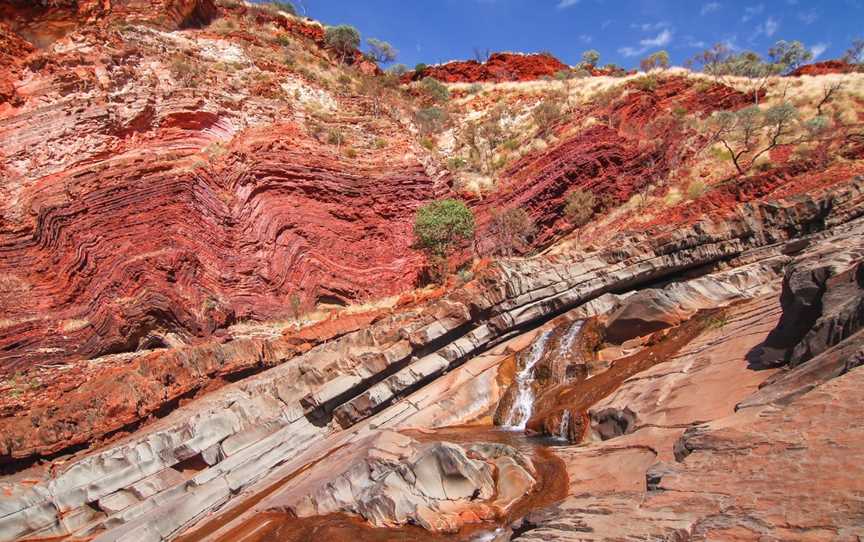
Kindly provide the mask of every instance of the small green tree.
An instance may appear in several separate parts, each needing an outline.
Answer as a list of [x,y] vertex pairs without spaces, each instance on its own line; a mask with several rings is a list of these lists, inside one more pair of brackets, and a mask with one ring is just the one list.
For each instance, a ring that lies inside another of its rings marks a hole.
[[565,196],[565,201],[564,214],[566,219],[576,227],[584,226],[594,214],[594,210],[596,203],[596,197],[592,192],[582,189],[574,189]]
[[725,63],[732,54],[730,47],[724,43],[716,43],[710,48],[697,54],[685,63],[686,67],[695,66],[700,67],[704,73],[715,76],[716,78],[720,77],[720,71],[719,67]]
[[777,70],[787,73],[792,72],[803,64],[809,61],[813,58],[812,52],[805,47],[799,40],[788,42],[784,40],[776,41],[774,46],[769,49],[769,56],[774,64],[778,66]]
[[489,234],[494,243],[492,254],[508,257],[525,246],[536,231],[536,227],[527,212],[520,208],[513,207],[505,210],[496,209],[491,212],[492,217],[489,228]]
[[335,26],[327,26],[325,33],[325,43],[338,54],[341,61],[344,62],[360,45],[361,39],[359,31],[354,27],[350,25],[339,25]]
[[597,51],[592,49],[582,53],[582,62],[583,66],[593,68],[598,64],[600,57],[600,53]]
[[656,52],[641,60],[640,65],[640,70],[647,72],[656,69],[668,69],[670,64],[669,53],[663,50]]
[[475,222],[473,214],[461,200],[446,199],[429,203],[418,210],[415,218],[414,231],[418,247],[427,254],[434,280],[443,279],[449,272],[449,258],[455,250],[469,243],[473,240],[475,229]]
[[806,137],[793,137],[799,114],[796,108],[787,102],[763,110],[755,106],[735,111],[718,111],[706,120],[706,124],[709,140],[721,143],[729,155],[738,173],[743,174],[751,168],[759,158],[779,145],[796,144],[805,141]]
[[439,80],[432,77],[425,77],[421,82],[421,87],[426,94],[431,97],[434,101],[441,102],[447,101],[449,99],[450,95],[448,88],[442,83]]
[[374,38],[367,39],[367,44],[369,48],[368,56],[380,64],[384,64],[392,62],[397,58],[398,52],[390,43]]

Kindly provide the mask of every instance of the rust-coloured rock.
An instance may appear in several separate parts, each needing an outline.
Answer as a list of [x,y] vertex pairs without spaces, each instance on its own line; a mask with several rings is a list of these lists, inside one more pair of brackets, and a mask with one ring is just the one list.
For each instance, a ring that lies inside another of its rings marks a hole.
[[556,72],[568,69],[568,66],[549,54],[492,53],[485,62],[479,62],[475,60],[455,61],[439,65],[429,66],[421,72],[413,72],[406,75],[406,80],[417,80],[427,77],[432,77],[441,81],[449,83],[465,82],[472,83],[483,82],[528,81],[553,76]]
[[789,75],[794,76],[808,75],[812,76],[839,73],[848,73],[854,70],[854,66],[847,63],[841,60],[830,60],[801,66],[794,71]]

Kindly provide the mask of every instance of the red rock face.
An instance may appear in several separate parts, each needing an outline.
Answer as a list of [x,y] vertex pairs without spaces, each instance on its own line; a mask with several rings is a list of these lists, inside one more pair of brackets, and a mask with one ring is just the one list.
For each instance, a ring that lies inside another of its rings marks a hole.
[[[239,316],[262,318],[284,316],[287,298],[297,294],[306,309],[319,302],[342,303],[397,293],[413,286],[424,260],[412,250],[411,222],[416,208],[439,193],[417,162],[355,168],[302,137],[296,127],[284,126],[246,134],[219,177],[208,171],[178,172],[182,166],[169,156],[141,161],[143,149],[98,171],[63,171],[22,193],[37,213],[33,223],[0,234],[0,241],[7,256],[0,261],[0,276],[4,276],[3,317],[23,324],[2,329],[1,345],[19,345],[14,354],[3,356],[13,369],[28,362],[27,344],[53,350],[61,357],[71,354],[89,356],[135,349],[140,339],[157,328],[204,337]],[[217,118],[200,117],[174,118],[187,139],[199,130],[214,129]],[[58,321],[83,319],[88,322],[82,330],[57,330]],[[71,178],[76,178],[74,195],[61,192]],[[29,302],[17,302],[25,291]]]
[[[139,61],[150,53],[96,26],[74,34],[74,40],[92,40],[102,46],[94,52],[76,47],[62,53],[39,52],[4,26],[0,71],[10,75],[0,112],[0,272],[0,373],[9,374],[37,363],[52,363],[120,352],[175,340],[190,344],[237,320],[290,317],[290,301],[296,297],[302,311],[400,293],[414,286],[425,260],[411,247],[413,216],[418,206],[449,193],[445,182],[430,179],[397,122],[378,119],[378,133],[395,141],[382,150],[358,139],[359,156],[349,158],[342,148],[319,141],[299,124],[288,99],[271,99],[269,92],[282,92],[277,83],[248,85],[232,96],[230,88],[211,93],[212,79],[193,87],[159,80],[170,76],[171,57],[148,57],[159,67],[142,79]],[[173,2],[167,12],[176,25],[195,20],[204,1]],[[114,14],[157,13],[146,1],[113,4]],[[356,111],[351,123],[365,122],[366,106],[360,98],[342,107]],[[24,83],[19,62],[33,71]],[[164,39],[146,30],[141,39]],[[284,71],[286,81],[298,81]]]
[[550,55],[544,54],[533,54],[493,53],[486,62],[480,63],[474,60],[452,62],[436,66],[430,66],[421,73],[414,73],[407,75],[408,79],[420,79],[424,77],[432,77],[446,83],[467,82],[483,82],[526,81],[539,79],[545,76],[552,76],[558,71],[568,69],[566,65]]
[[663,80],[653,91],[634,90],[608,105],[601,105],[583,114],[603,119],[603,123],[593,125],[541,152],[528,154],[503,174],[502,182],[503,190],[491,196],[478,206],[481,227],[488,222],[489,210],[497,208],[518,207],[527,210],[538,227],[536,244],[547,244],[572,227],[563,216],[564,198],[567,193],[576,188],[592,191],[597,197],[597,211],[608,205],[624,202],[652,180],[665,176],[673,165],[684,163],[693,152],[682,148],[682,141],[695,135],[674,117],[673,112],[678,107],[690,112],[706,114],[719,109],[737,109],[749,103],[749,97],[723,85],[715,84],[706,89],[696,89],[692,81],[676,77]]
[[849,73],[855,68],[851,65],[841,60],[830,60],[826,61],[805,65],[798,68],[790,74],[791,76],[814,75],[820,75],[838,73]]

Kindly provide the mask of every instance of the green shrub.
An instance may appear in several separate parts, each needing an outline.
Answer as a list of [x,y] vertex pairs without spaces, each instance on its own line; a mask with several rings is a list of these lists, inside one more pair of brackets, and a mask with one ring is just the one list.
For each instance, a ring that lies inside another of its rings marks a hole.
[[414,231],[418,246],[428,253],[437,256],[445,257],[461,246],[473,239],[475,228],[475,222],[473,214],[463,202],[459,200],[448,199],[433,202],[423,206],[418,210],[415,218]]
[[201,83],[205,73],[200,66],[195,62],[182,55],[177,55],[172,60],[169,68],[174,78],[178,81],[190,87],[196,87]]
[[640,69],[645,72],[655,69],[666,69],[669,67],[670,63],[668,52],[661,50],[650,55],[640,61]]
[[694,86],[694,90],[699,93],[704,93],[711,89],[714,85],[713,81],[707,80],[699,80]]
[[387,73],[400,77],[404,75],[409,71],[407,66],[404,64],[396,64],[387,69]]
[[505,141],[501,146],[506,150],[512,152],[518,150],[520,146],[519,140],[512,138]]
[[680,105],[677,105],[672,108],[672,114],[675,118],[679,120],[685,118],[688,113],[687,108]]
[[594,49],[583,52],[582,57],[582,61],[583,65],[592,67],[596,66],[599,61],[600,57],[600,53]]
[[418,63],[417,65],[416,63],[414,70],[417,75],[424,73],[427,69],[428,67],[426,64],[422,63]]
[[435,101],[440,102],[448,101],[450,95],[448,88],[438,80],[432,77],[425,77],[421,82],[421,87],[426,94]]
[[653,92],[659,84],[658,78],[653,74],[649,74],[633,79],[630,83],[632,86],[642,91],[649,92]]
[[428,150],[432,151],[436,149],[436,144],[434,140],[430,137],[429,138],[428,136],[421,139],[421,145]]
[[348,147],[345,151],[345,155],[349,158],[356,158],[358,153],[357,152],[354,148],[353,148]]

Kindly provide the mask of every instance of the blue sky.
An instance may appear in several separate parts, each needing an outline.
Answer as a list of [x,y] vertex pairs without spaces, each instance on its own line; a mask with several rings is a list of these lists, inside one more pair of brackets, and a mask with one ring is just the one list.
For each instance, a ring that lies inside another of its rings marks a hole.
[[698,51],[722,40],[740,49],[750,49],[764,54],[769,46],[779,39],[798,39],[813,50],[821,60],[839,57],[854,37],[864,37],[864,0],[585,0],[295,0],[295,4],[309,16],[328,24],[348,23],[356,26],[364,37],[376,37],[390,42],[401,52],[398,61],[411,66],[419,62],[431,64],[454,59],[473,58],[475,48],[529,52],[548,51],[570,65],[578,62],[582,51],[592,48],[601,52],[601,64],[612,62],[628,67],[637,66],[640,58],[660,49],[668,50],[674,64],[680,64]]

